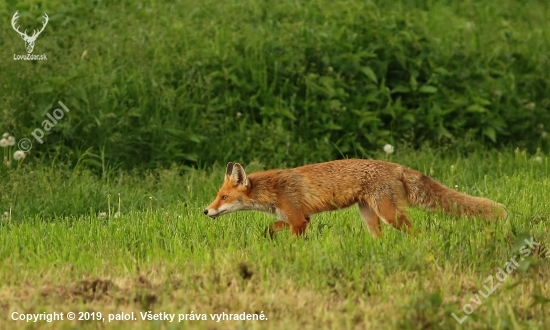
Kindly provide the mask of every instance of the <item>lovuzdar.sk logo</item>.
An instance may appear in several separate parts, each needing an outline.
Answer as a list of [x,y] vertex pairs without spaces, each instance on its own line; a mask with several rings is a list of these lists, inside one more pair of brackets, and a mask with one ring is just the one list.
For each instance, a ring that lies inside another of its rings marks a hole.
[[27,52],[27,54],[20,55],[14,54],[14,60],[47,60],[46,54],[36,55],[32,54],[33,50],[34,50],[35,42],[37,38],[43,31],[47,24],[49,20],[48,14],[44,13],[44,20],[42,28],[39,30],[34,30],[31,36],[27,35],[26,30],[22,33],[19,29],[19,26],[16,26],[17,22],[16,22],[19,17],[18,15],[18,11],[16,11],[12,18],[12,21],[11,21],[13,29],[21,36],[25,43],[25,47]]

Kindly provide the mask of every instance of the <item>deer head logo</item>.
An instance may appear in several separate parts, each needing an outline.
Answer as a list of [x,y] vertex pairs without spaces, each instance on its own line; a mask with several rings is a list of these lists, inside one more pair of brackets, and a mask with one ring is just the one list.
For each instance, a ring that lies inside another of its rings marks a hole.
[[16,12],[13,16],[11,21],[13,29],[18,33],[19,33],[25,42],[25,47],[27,51],[28,54],[32,53],[34,48],[35,42],[37,38],[44,29],[48,23],[49,19],[48,15],[45,13],[43,17],[44,17],[45,21],[43,22],[43,26],[41,30],[37,31],[35,29],[31,37],[26,34],[26,29],[23,33],[19,31],[19,27],[17,26],[16,28],[16,20],[20,17],[16,16],[18,15],[18,11],[16,11]]

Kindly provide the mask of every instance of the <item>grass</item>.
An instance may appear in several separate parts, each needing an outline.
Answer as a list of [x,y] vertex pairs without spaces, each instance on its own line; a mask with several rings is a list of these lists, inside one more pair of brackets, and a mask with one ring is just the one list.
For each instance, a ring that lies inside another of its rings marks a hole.
[[[33,155],[48,159],[60,152],[75,163],[88,149],[125,169],[154,168],[159,164],[182,163],[190,167],[238,158],[247,163],[258,157],[270,166],[297,165],[341,157],[373,157],[371,150],[404,139],[418,146],[425,142],[446,141],[472,133],[475,146],[467,151],[483,146],[519,145],[533,151],[538,147],[549,148],[549,139],[542,138],[550,126],[550,7],[546,1],[534,0],[472,1],[388,0],[305,0],[160,1],[142,0],[103,1],[0,1],[0,67],[3,96],[0,100],[0,132],[8,131],[19,139],[31,138]],[[20,16],[18,24],[29,32],[42,26],[45,11],[51,19],[37,40],[34,55],[47,54],[48,61],[15,61],[12,56],[24,53],[24,42],[9,23],[17,10]],[[71,111],[49,131],[42,124],[62,101]],[[37,142],[30,134],[38,127],[44,131],[43,145]],[[102,165],[97,159],[87,159],[87,165],[100,169]]]
[[[315,216],[307,232],[307,239],[296,239],[283,232],[272,240],[264,238],[263,231],[273,220],[271,216],[253,212],[243,212],[224,216],[216,220],[207,219],[200,211],[214,196],[223,176],[223,169],[189,171],[181,175],[177,168],[155,171],[143,176],[121,172],[111,172],[99,178],[82,169],[71,170],[63,165],[49,166],[34,164],[0,172],[3,188],[0,211],[8,210],[12,203],[12,218],[0,223],[0,328],[21,329],[124,329],[180,329],[362,329],[367,328],[400,329],[451,329],[455,328],[546,329],[550,324],[548,316],[550,291],[548,280],[550,266],[546,256],[548,249],[550,183],[548,158],[542,154],[530,155],[520,151],[474,153],[467,158],[456,157],[444,150],[429,149],[415,152],[401,148],[388,159],[420,170],[449,186],[476,196],[486,196],[506,205],[510,215],[505,221],[487,222],[410,209],[410,218],[421,233],[412,237],[386,227],[380,240],[371,239],[355,208]],[[31,324],[10,320],[13,312],[23,313],[78,312],[100,312],[106,319],[109,313],[133,313],[139,321],[59,321]],[[518,253],[524,239],[532,237],[540,244],[497,289],[477,306],[470,300],[489,283],[484,281]],[[210,313],[230,313],[257,313],[266,317],[266,321],[210,321]],[[176,313],[174,322],[141,321],[139,312]],[[464,317],[463,304],[471,303],[476,309],[461,326],[450,314]],[[178,314],[204,314],[208,320],[177,322]],[[98,213],[108,211],[107,194],[111,194],[111,216],[99,217]],[[244,167],[250,172],[263,167],[258,162]],[[121,217],[114,218],[121,192]],[[33,185],[27,185],[26,175],[32,175]]]

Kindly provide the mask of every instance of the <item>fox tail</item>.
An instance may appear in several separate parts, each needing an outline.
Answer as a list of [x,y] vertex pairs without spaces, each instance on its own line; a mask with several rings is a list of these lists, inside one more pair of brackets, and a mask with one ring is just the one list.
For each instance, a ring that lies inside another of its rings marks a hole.
[[451,189],[421,173],[414,170],[406,169],[403,173],[402,181],[406,190],[406,194],[409,204],[413,206],[419,205],[427,209],[432,210],[440,209],[455,216],[464,215],[471,217],[477,217],[484,218],[488,220],[496,220],[506,218],[507,214],[505,206],[486,198],[471,196]]

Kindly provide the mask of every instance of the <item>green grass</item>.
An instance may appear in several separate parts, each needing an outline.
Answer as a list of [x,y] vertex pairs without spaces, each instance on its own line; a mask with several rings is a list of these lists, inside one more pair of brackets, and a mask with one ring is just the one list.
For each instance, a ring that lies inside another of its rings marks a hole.
[[[40,26],[44,11],[51,19],[36,45],[35,54],[47,53],[48,61],[34,62],[12,61],[13,53],[24,53],[23,42],[7,23],[0,25],[0,132],[9,131],[19,140],[29,137],[61,100],[71,111],[31,151],[23,163],[0,164],[0,218],[0,263],[0,329],[194,328],[201,329],[451,329],[456,328],[549,329],[548,247],[550,186],[547,131],[550,124],[549,5],[543,1],[374,0],[240,1],[47,1],[0,1],[0,18],[8,23],[16,10],[20,13],[19,23],[30,30]],[[266,214],[241,212],[212,220],[201,214],[222,182],[225,161],[241,161],[248,173],[281,164],[296,165],[348,156],[386,159],[414,168],[460,191],[493,199],[508,206],[509,218],[496,222],[459,218],[412,209],[409,217],[420,233],[412,237],[386,227],[381,239],[371,239],[355,208],[314,216],[305,240],[281,232],[273,240],[264,238],[264,230],[274,219]],[[263,313],[268,321],[246,322],[185,321],[181,323],[68,321],[32,324],[11,321],[11,313],[80,312],[112,313],[153,311],[172,313]],[[487,284],[485,280],[519,252],[524,239],[532,237],[541,244],[494,293],[485,299],[461,326],[450,314],[463,315],[462,309]],[[399,145],[390,158],[378,152],[386,142]],[[486,145],[503,147],[502,151],[481,151]]]
[[[399,148],[389,160],[420,170],[449,186],[473,195],[488,197],[506,205],[509,211],[508,219],[496,222],[451,217],[418,209],[409,210],[411,220],[420,233],[411,237],[385,226],[382,239],[372,239],[354,207],[341,211],[321,214],[313,218],[305,239],[297,239],[283,232],[272,240],[264,238],[263,231],[274,219],[270,216],[254,212],[239,212],[212,221],[200,212],[214,196],[223,176],[223,168],[190,171],[182,174],[176,168],[156,171],[144,176],[114,171],[99,179],[87,172],[60,166],[31,165],[9,170],[0,169],[3,197],[0,201],[2,214],[12,203],[12,219],[0,222],[0,328],[21,329],[95,329],[99,328],[172,329],[361,329],[366,328],[401,329],[451,329],[455,328],[546,329],[550,324],[548,310],[550,263],[544,257],[548,250],[550,184],[548,159],[544,154],[530,155],[520,151],[474,153],[468,158],[454,157],[448,150],[415,152]],[[264,313],[268,321],[184,321],[180,323],[128,321],[98,323],[93,321],[60,321],[30,325],[10,320],[11,313],[72,312],[101,312],[105,318],[110,313],[130,312],[205,313],[210,320],[210,313]],[[461,327],[451,315],[464,316],[462,308],[485,285],[484,280],[516,255],[523,239],[532,236],[543,246],[531,254],[492,295],[484,299]],[[107,194],[111,194],[111,213],[118,211],[117,195],[120,191],[122,217],[99,218],[97,213],[107,211]],[[244,168],[249,172],[263,166],[255,162]],[[28,184],[27,174],[32,176],[32,185]]]
[[[44,145],[34,142],[33,155],[48,159],[60,154],[74,162],[88,150],[126,169],[156,167],[160,164],[183,163],[189,166],[229,161],[232,156],[246,162],[259,158],[270,167],[285,163],[291,166],[341,157],[372,157],[374,148],[404,139],[417,145],[446,141],[471,133],[473,145],[455,147],[470,151],[483,146],[519,145],[533,152],[537,147],[548,148],[550,139],[541,138],[550,126],[550,5],[542,0],[461,1],[403,0],[304,0],[161,1],[141,0],[105,1],[48,1],[0,1],[0,64],[2,95],[0,99],[0,132],[9,131],[18,139],[28,137],[62,101],[71,111],[44,136]],[[48,61],[13,61],[13,54],[24,53],[24,42],[9,24],[15,11],[19,11],[21,28],[40,28],[46,11],[51,19],[36,43],[35,54],[48,54]],[[87,159],[87,165],[100,169],[102,165],[97,159]]]

